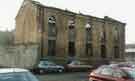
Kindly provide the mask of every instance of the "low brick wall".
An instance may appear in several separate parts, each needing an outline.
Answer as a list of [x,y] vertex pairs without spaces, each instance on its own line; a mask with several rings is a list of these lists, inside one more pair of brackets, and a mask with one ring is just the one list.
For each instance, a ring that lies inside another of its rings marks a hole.
[[36,45],[27,46],[19,45],[21,46],[7,47],[0,47],[0,66],[3,67],[13,67],[26,68],[30,69],[34,67],[35,66],[36,66],[38,59],[38,49],[37,51],[38,46]]

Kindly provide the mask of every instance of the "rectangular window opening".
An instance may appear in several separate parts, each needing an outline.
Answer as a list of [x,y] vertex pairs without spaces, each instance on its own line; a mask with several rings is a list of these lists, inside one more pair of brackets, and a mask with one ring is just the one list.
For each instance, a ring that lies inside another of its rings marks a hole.
[[48,56],[55,56],[56,54],[56,40],[48,40]]
[[75,55],[75,42],[69,42],[68,46],[69,44],[68,48],[68,52],[70,57],[74,57]]
[[93,51],[92,44],[88,43],[86,45],[86,50],[85,51],[87,56],[93,56]]
[[105,45],[101,45],[101,56],[102,58],[106,58],[106,49]]
[[114,47],[114,58],[119,58],[120,56],[119,51],[119,47],[115,46],[117,47]]

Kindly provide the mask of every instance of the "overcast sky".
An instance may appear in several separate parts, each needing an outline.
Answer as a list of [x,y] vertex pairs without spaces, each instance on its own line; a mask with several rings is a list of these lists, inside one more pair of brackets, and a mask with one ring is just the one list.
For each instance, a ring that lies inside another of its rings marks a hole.
[[[101,17],[101,18],[105,16],[109,16],[118,20],[123,21],[121,22],[127,23],[126,28],[126,43],[135,43],[135,27],[134,21],[135,23],[135,7],[134,0],[35,0],[45,4],[43,5],[58,7],[56,8],[66,9],[70,10],[74,12],[80,12],[84,14],[88,14],[94,16]],[[1,0],[0,5],[0,30],[10,30],[15,28],[15,17],[23,1],[24,0]]]

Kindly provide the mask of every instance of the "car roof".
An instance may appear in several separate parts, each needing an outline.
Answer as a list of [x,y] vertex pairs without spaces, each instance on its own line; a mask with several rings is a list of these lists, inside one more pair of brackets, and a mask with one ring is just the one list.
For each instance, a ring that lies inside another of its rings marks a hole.
[[0,73],[7,73],[20,72],[30,72],[28,70],[20,68],[0,68]]
[[110,66],[108,65],[102,65],[97,68],[110,68]]
[[113,67],[109,65],[101,65],[101,66],[97,68],[101,69],[106,68],[117,69],[121,69],[118,67]]

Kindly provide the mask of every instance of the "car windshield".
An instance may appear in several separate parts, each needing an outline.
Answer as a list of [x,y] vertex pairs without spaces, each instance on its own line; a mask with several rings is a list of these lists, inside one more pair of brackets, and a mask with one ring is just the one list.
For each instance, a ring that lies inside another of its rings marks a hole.
[[55,63],[47,61],[40,61],[40,64],[43,65],[57,65]]
[[16,72],[14,73],[0,73],[0,81],[38,81],[36,77],[35,77],[29,72]]
[[74,61],[72,62],[71,63],[71,64],[76,65],[84,65],[84,63],[79,61]]

